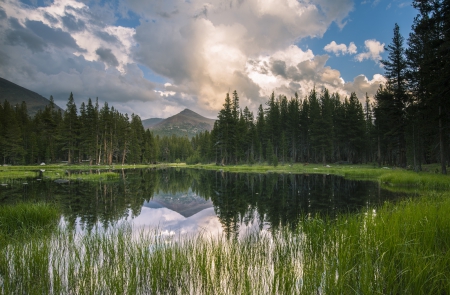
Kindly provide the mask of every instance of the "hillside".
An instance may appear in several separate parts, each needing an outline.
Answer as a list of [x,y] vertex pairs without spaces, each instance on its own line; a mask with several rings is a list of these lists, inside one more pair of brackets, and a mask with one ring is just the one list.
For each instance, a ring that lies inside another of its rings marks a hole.
[[164,118],[149,118],[151,119],[142,120],[142,122],[144,129],[148,129],[154,126],[164,120]]
[[211,131],[213,128],[215,120],[204,117],[188,109],[186,109],[181,112],[177,114],[166,119],[163,119],[159,122],[151,126],[147,127],[144,122],[153,122],[149,120],[159,119],[157,118],[143,120],[144,127],[152,130],[155,135],[164,136],[170,136],[173,134],[177,136],[187,136],[190,138],[194,137],[197,134],[206,130]]
[[50,101],[37,93],[20,86],[5,79],[0,78],[0,103],[3,103],[6,99],[12,105],[20,104],[24,101],[26,102],[29,115],[34,116],[40,109],[44,109],[45,107]]

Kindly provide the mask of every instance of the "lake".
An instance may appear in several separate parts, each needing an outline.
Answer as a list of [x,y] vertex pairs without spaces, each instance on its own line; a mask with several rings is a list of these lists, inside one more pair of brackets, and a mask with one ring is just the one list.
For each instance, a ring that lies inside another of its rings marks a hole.
[[[399,195],[381,188],[377,182],[350,180],[334,175],[308,174],[278,174],[274,173],[260,174],[233,173],[188,169],[168,168],[164,169],[144,169],[114,170],[122,175],[118,181],[86,181],[78,180],[67,183],[58,183],[45,177],[45,173],[32,178],[9,180],[6,186],[0,186],[0,204],[13,203],[19,201],[39,201],[54,202],[60,206],[64,221],[69,225],[86,231],[96,227],[107,227],[125,220],[131,221],[135,228],[158,228],[164,233],[171,235],[188,233],[193,234],[200,232],[213,234],[225,232],[227,236],[237,236],[249,230],[274,229],[286,225],[295,229],[299,220],[305,216],[326,215],[334,219],[340,212],[356,212],[400,197]],[[93,170],[73,173],[100,173]]]

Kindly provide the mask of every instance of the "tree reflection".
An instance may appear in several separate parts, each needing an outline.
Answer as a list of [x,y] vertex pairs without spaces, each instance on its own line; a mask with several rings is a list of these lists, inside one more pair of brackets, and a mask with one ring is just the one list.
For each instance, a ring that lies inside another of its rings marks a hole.
[[155,198],[169,208],[193,207],[189,211],[190,216],[209,206],[205,202],[210,200],[227,236],[231,238],[236,238],[242,225],[249,226],[255,223],[261,228],[267,224],[272,231],[282,226],[288,226],[295,230],[301,218],[318,214],[334,218],[341,212],[353,212],[372,204],[376,204],[396,196],[392,193],[380,190],[377,183],[365,181],[351,181],[335,175],[279,174],[270,173],[260,174],[231,173],[220,171],[212,171],[166,168],[168,169],[141,169],[119,170],[121,176],[120,180],[95,182],[83,181],[72,181],[67,184],[58,184],[50,180],[37,181],[32,179],[27,180],[29,184],[25,186],[22,181],[11,181],[9,187],[0,187],[0,202],[5,203],[25,200],[52,201],[58,203],[66,220],[74,227],[77,222],[88,231],[97,225],[107,226],[125,218],[138,216],[144,203]]

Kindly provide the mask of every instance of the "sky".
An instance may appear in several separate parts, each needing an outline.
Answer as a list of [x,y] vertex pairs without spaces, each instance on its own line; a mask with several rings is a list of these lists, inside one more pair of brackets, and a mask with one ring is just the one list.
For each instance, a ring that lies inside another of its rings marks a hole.
[[315,87],[318,91],[325,87],[331,92],[339,92],[343,98],[353,92],[364,102],[366,93],[371,99],[380,85],[385,83],[384,72],[380,60],[389,57],[385,47],[392,42],[394,26],[397,22],[406,41],[417,11],[411,5],[411,0],[163,0],[82,0],[0,0],[0,76],[49,98],[51,94],[58,105],[64,109],[71,91],[78,107],[89,98],[98,99],[101,106],[106,102],[122,113],[137,114],[143,119],[156,117],[166,118],[188,108],[206,117],[215,118],[223,105],[226,94],[237,90],[242,108],[246,106],[255,113],[260,104],[265,104],[272,92],[292,98],[296,92],[302,99]]

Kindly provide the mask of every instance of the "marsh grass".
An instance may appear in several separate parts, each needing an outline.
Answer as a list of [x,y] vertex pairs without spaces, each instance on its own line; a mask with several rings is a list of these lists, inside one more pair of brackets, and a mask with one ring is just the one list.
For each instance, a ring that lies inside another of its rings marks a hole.
[[40,203],[20,203],[12,205],[4,205],[0,206],[0,250],[7,244],[13,241],[22,241],[34,236],[41,236],[50,233],[56,229],[60,218],[60,214],[58,209],[54,204]]
[[1,253],[0,270],[0,289],[3,294],[345,294],[450,294],[450,217],[450,199],[448,193],[433,193],[429,196],[405,200],[395,204],[387,203],[377,210],[369,209],[359,214],[344,214],[335,219],[318,216],[304,216],[296,232],[290,231],[287,227],[275,232],[266,231],[249,233],[241,240],[227,239],[223,236],[211,236],[205,233],[201,235],[174,239],[168,239],[154,231],[135,231],[128,224],[105,231],[96,230],[82,235],[63,228],[48,239],[33,238],[25,243],[12,243]]
[[347,179],[356,180],[362,180],[379,181],[385,188],[394,187],[413,187],[421,190],[438,189],[450,189],[450,175],[443,175],[435,172],[435,165],[424,165],[424,171],[419,173],[404,169],[384,167],[379,168],[374,165],[337,165],[331,164],[327,166],[315,164],[305,165],[297,163],[295,164],[286,164],[276,167],[261,164],[255,165],[239,165],[219,166],[211,164],[205,165],[200,164],[188,166],[187,167],[210,170],[217,170],[226,172],[259,173],[278,173],[287,174],[291,173],[300,174],[330,174],[342,176]]
[[379,180],[383,183],[390,185],[397,186],[402,186],[419,187],[425,189],[450,189],[450,176],[446,175],[439,174],[423,173],[417,173],[409,171],[403,171],[399,172],[393,172],[384,174],[379,177]]
[[66,164],[39,166],[41,165],[19,166],[0,166],[0,181],[17,178],[23,179],[31,177],[38,177],[40,169],[44,170],[44,176],[51,179],[56,179],[68,176],[66,172],[67,170],[74,171],[83,171],[88,173],[86,174],[95,174],[90,171],[100,171],[104,173],[108,171],[118,171],[122,169],[130,169],[153,168],[178,167],[185,167],[185,163],[161,163],[163,164],[151,165],[91,165],[70,165]]

